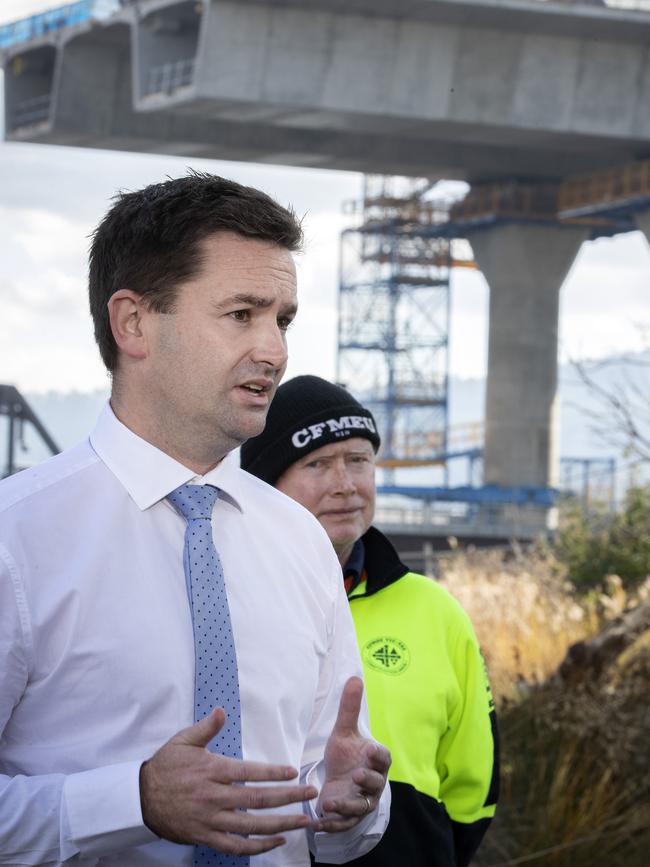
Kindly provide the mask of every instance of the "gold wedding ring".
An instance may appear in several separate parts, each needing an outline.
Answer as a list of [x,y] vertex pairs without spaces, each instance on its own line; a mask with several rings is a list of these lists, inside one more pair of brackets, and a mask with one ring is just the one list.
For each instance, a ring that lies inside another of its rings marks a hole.
[[368,814],[371,810],[371,804],[370,800],[367,795],[362,795],[366,803],[366,809],[364,813],[364,815]]

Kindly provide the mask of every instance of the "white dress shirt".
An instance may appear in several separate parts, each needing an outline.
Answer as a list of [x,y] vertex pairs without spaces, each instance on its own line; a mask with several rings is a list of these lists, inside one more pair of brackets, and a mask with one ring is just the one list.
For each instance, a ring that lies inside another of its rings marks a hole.
[[[342,685],[351,674],[362,674],[357,645],[338,563],[324,530],[304,508],[240,469],[231,455],[201,478],[121,425],[107,405],[89,441],[0,483],[0,864],[56,864],[71,859],[82,865],[192,865],[192,848],[160,840],[143,824],[139,794],[139,770],[142,762],[179,730],[194,723],[194,641],[183,566],[185,522],[164,497],[188,481],[213,484],[222,491],[213,512],[213,535],[223,566],[238,659],[244,759],[292,765],[319,785],[324,744],[334,724]],[[308,838],[320,861],[342,863],[370,850],[388,823],[388,786],[379,808],[353,830],[340,834],[288,832],[285,846],[250,860],[257,867],[309,865]],[[279,809],[295,814],[299,804]],[[361,727],[367,733],[365,706]]]

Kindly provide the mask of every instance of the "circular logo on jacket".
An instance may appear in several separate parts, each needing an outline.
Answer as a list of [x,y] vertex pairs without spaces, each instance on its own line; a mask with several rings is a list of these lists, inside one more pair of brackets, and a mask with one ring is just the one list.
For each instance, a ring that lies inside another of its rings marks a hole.
[[364,663],[374,670],[395,675],[403,673],[408,667],[410,663],[410,652],[407,646],[401,640],[390,637],[381,637],[367,642],[362,650],[362,658]]

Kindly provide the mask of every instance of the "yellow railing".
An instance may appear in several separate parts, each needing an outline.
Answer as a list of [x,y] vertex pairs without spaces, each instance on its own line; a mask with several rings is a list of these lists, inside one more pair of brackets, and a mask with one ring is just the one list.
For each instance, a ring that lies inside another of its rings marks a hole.
[[465,199],[453,205],[449,216],[452,221],[467,222],[489,218],[528,219],[540,219],[547,220],[556,219],[559,183],[528,184],[513,182],[500,183],[483,184],[472,187]]
[[570,177],[564,180],[560,187],[558,198],[558,217],[568,216],[591,212],[595,209],[616,206],[639,198],[650,197],[650,160],[644,160],[605,170]]

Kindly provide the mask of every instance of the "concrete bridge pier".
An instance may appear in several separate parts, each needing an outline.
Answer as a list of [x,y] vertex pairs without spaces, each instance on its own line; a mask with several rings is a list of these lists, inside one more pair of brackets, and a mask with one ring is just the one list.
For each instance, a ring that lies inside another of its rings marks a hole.
[[588,232],[585,228],[534,224],[503,223],[471,232],[469,237],[476,261],[490,286],[488,364],[485,423],[484,483],[506,486],[553,486],[558,482],[557,405],[557,371],[559,291],[578,251]]

